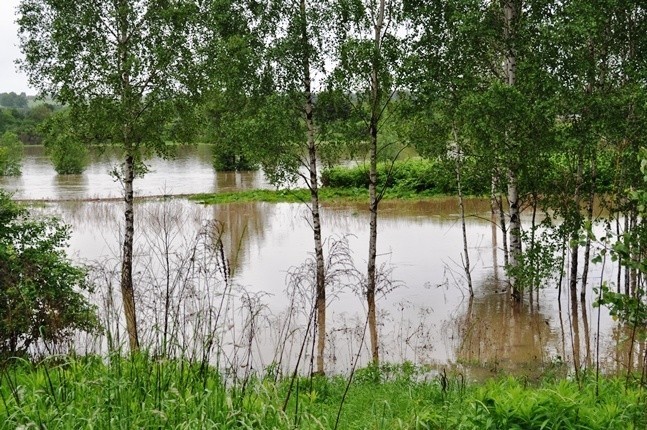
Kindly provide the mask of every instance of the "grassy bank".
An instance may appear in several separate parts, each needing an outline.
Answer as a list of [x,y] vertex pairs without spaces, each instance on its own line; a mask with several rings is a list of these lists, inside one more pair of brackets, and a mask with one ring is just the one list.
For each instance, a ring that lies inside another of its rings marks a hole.
[[334,428],[342,404],[338,425],[339,429],[589,429],[644,429],[647,425],[644,391],[636,385],[625,386],[625,379],[604,378],[600,380],[598,396],[594,378],[584,378],[580,385],[572,380],[545,380],[536,384],[516,379],[504,379],[477,384],[464,383],[462,378],[433,376],[407,365],[374,369],[362,369],[356,373],[343,401],[348,379],[340,377],[299,378],[293,386],[285,410],[283,408],[291,382],[266,376],[225,384],[215,369],[181,361],[154,360],[146,357],[126,358],[116,356],[109,359],[89,358],[62,358],[37,366],[24,362],[14,363],[2,371],[0,382],[0,428],[182,428],[327,429]]
[[[252,202],[256,201],[276,203],[282,202],[293,203],[310,202],[310,191],[306,189],[272,190],[266,189],[255,189],[243,191],[209,194],[199,194],[188,197],[192,200],[207,204],[220,204],[240,202]],[[322,202],[336,203],[337,202],[364,202],[368,201],[368,194],[365,189],[355,188],[341,188],[321,187],[319,196]],[[439,195],[429,192],[423,192],[419,193],[408,191],[387,189],[384,195],[384,200],[401,199],[427,199]]]

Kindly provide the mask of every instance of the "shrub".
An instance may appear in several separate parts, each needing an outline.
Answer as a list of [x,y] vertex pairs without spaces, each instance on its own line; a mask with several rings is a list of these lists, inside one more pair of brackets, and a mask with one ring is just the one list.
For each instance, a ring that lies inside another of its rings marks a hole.
[[[404,161],[397,161],[393,164],[389,163],[378,163],[378,187],[386,186],[402,193],[453,194],[457,193],[455,166],[452,160],[412,158]],[[368,188],[369,182],[368,165],[359,165],[354,167],[337,166],[323,170],[321,179],[323,186],[338,188]],[[484,172],[480,169],[475,160],[465,160],[462,174],[463,190],[465,194],[482,195],[489,192],[489,178],[482,178]]]
[[0,190],[0,355],[24,354],[36,342],[59,343],[69,338],[75,330],[93,331],[98,327],[95,309],[84,297],[83,292],[90,289],[85,270],[72,264],[65,255],[65,246],[70,234],[68,227],[55,218],[33,219],[26,210],[14,203],[6,192]]
[[22,145],[19,140],[16,134],[11,132],[5,132],[0,137],[0,176],[9,176],[20,175],[21,171],[21,163],[23,151]]
[[44,142],[48,156],[52,162],[57,173],[62,174],[81,174],[85,169],[87,163],[88,153],[87,148],[78,132],[78,130],[72,127],[69,115],[67,111],[63,111],[53,115],[44,122],[40,128],[44,135]]
[[251,161],[242,151],[234,151],[230,148],[216,145],[213,157],[213,166],[215,170],[220,172],[225,171],[244,171],[255,170],[259,167],[255,162]]

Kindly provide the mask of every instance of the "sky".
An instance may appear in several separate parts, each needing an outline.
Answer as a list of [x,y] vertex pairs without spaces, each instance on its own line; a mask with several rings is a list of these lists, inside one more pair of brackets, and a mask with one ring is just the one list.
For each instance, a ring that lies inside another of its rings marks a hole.
[[16,70],[15,60],[21,56],[18,46],[17,26],[15,22],[16,18],[15,10],[20,0],[0,0],[0,92],[14,92],[19,93],[24,92],[28,95],[35,95],[36,91],[30,88],[26,76]]

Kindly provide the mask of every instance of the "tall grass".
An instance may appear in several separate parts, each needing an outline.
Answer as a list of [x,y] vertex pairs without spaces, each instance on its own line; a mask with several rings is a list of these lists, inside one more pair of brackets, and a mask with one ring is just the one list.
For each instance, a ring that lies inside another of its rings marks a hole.
[[644,429],[647,425],[647,413],[644,390],[636,384],[625,387],[624,379],[603,378],[600,382],[600,395],[595,395],[595,380],[584,378],[580,384],[571,380],[545,380],[537,384],[518,379],[495,380],[479,384],[465,382],[460,376],[430,375],[424,369],[406,365],[358,369],[343,406],[341,401],[347,382],[345,377],[303,377],[298,379],[285,411],[282,406],[290,386],[289,381],[259,374],[244,384],[226,382],[215,368],[180,359],[166,360],[144,355],[135,355],[128,358],[115,354],[105,357],[53,357],[37,365],[17,360],[3,369],[0,378],[0,429],[29,428],[173,428],[326,429],[335,428],[340,407],[339,429]]

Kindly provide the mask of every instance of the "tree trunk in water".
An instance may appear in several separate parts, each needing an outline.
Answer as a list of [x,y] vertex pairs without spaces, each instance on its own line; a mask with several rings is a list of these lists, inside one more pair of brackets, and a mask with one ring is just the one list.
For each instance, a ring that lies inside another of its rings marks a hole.
[[[597,169],[596,166],[596,156],[594,154],[591,160],[591,186],[589,192],[587,204],[587,222],[591,229],[592,228],[593,216],[593,210],[595,191]],[[586,290],[588,279],[589,264],[591,247],[591,237],[587,233],[587,236],[584,253],[583,268],[581,285],[580,300],[584,303],[586,296]]]
[[462,167],[461,164],[461,160],[462,154],[458,145],[458,140],[456,130],[453,130],[454,140],[456,147],[456,171],[457,187],[459,203],[463,241],[464,260],[463,264],[469,291],[471,298],[474,294],[471,276],[469,255],[465,219],[465,211],[462,191],[461,172]]
[[305,48],[302,60],[305,103],[304,108],[307,130],[307,141],[309,161],[309,186],[311,198],[311,209],[316,265],[316,300],[317,324],[317,346],[316,373],[321,375],[325,374],[324,358],[326,337],[326,302],[325,279],[325,269],[321,230],[317,170],[317,151],[315,139],[315,130],[313,118],[313,102],[311,86],[310,61],[307,28],[307,17],[305,0],[300,0],[301,32],[301,41]]
[[376,149],[377,139],[377,130],[375,126],[371,124],[371,138],[370,161],[369,184],[370,214],[369,251],[367,273],[367,296],[368,322],[370,334],[372,360],[376,366],[379,362],[379,350],[377,329],[375,297],[376,289],[376,265],[377,223],[378,204],[377,193],[377,153]]
[[[532,198],[532,205],[531,230],[531,235],[529,248],[531,255],[535,249],[536,245],[536,220],[538,201],[538,197],[536,193],[533,193]],[[534,267],[533,271],[534,273],[532,277],[530,284],[529,282],[530,297],[531,303],[533,298],[533,292],[536,288],[537,292],[537,301],[538,299],[539,285],[540,281],[537,277],[538,269],[539,261],[533,261]]]
[[491,222],[491,230],[492,252],[492,258],[493,270],[495,285],[499,283],[499,273],[498,252],[497,235],[497,231],[495,215],[493,212]]
[[376,272],[377,238],[377,220],[379,199],[377,192],[377,160],[378,126],[380,111],[381,89],[379,79],[379,61],[381,45],[382,31],[385,15],[385,0],[379,0],[378,11],[374,26],[374,55],[371,73],[371,116],[369,125],[370,143],[369,188],[370,227],[369,236],[369,245],[367,271],[367,294],[368,322],[370,334],[372,360],[374,365],[379,365],[379,350],[375,298],[377,285]]
[[579,230],[581,226],[581,217],[580,213],[581,199],[580,190],[582,182],[583,172],[583,164],[582,153],[578,157],[578,163],[576,177],[576,184],[573,198],[574,204],[574,213],[575,221],[573,225],[571,252],[571,256],[570,279],[569,279],[571,294],[572,297],[576,297],[579,253]]
[[577,285],[578,270],[579,258],[579,246],[577,240],[573,240],[570,251],[571,255],[570,268],[569,283],[570,287],[571,297],[576,297]]
[[502,245],[504,256],[504,267],[507,267],[510,263],[510,256],[508,242],[508,228],[506,218],[506,214],[503,205],[503,195],[500,195],[497,199],[498,210],[500,227],[502,234]]
[[498,180],[498,172],[492,175],[491,190],[491,200],[493,219],[495,219],[494,215],[498,213],[499,221],[499,227],[502,233],[502,246],[504,257],[504,267],[507,267],[509,263],[509,257],[507,235],[508,233],[506,225],[505,212],[503,208],[503,198],[497,191],[499,181]]
[[[510,267],[515,268],[519,263],[522,251],[520,214],[519,211],[518,180],[516,170],[514,166],[508,168],[508,195],[510,222],[509,221],[510,247],[509,263]],[[506,45],[505,72],[508,86],[516,86],[516,53],[514,47],[514,36],[513,32],[517,18],[513,0],[506,0],[503,5],[504,23],[504,34]],[[521,293],[518,289],[517,280],[511,277],[510,281],[512,288],[512,296],[517,301],[521,301]]]
[[134,173],[134,158],[131,150],[127,150],[124,169],[125,207],[125,228],[122,255],[121,288],[126,324],[131,352],[135,352],[139,350],[139,344],[134,289],[132,273],[133,269],[134,220],[134,195],[133,191]]
[[572,337],[573,363],[577,382],[579,383],[580,379],[581,359],[581,353],[580,336],[579,325],[578,304],[576,290],[575,292],[571,290],[571,294],[570,298],[571,302],[571,331]]
[[[510,222],[509,226],[510,234],[510,244],[509,265],[513,268],[517,266],[521,256],[522,251],[521,236],[521,228],[517,182],[517,178],[515,172],[511,169],[509,173],[508,195],[510,215]],[[519,291],[516,279],[511,276],[512,296],[517,301],[521,301],[521,291]]]

